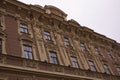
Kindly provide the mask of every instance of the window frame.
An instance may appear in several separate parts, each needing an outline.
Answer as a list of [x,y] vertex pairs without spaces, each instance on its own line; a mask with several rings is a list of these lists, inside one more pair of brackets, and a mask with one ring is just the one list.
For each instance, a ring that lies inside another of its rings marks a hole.
[[28,25],[23,23],[20,23],[20,32],[22,33],[29,34],[28,27]]
[[107,54],[108,55],[110,59],[114,59],[114,58],[111,52],[108,51]]
[[49,51],[50,55],[51,62],[54,64],[59,64],[59,62],[58,58],[57,53],[53,51]]
[[44,31],[44,36],[45,40],[52,41],[52,38],[50,32],[46,31]]
[[80,43],[80,47],[82,51],[87,51],[87,47],[86,47],[85,43]]
[[71,57],[71,61],[74,68],[79,68],[79,64],[77,58],[78,57],[72,56]]
[[91,71],[97,72],[97,69],[93,61],[90,60],[88,61]]
[[70,45],[70,40],[68,38],[64,37],[64,42],[66,46],[70,46],[71,44]]
[[108,65],[106,64],[103,65],[105,71],[107,74],[111,74],[111,71]]
[[[33,55],[33,51],[32,46],[27,45],[23,45],[24,54],[24,58],[29,59],[34,59]],[[26,48],[26,49],[25,50],[25,48]]]
[[94,49],[96,53],[96,54],[101,55],[101,54],[100,50],[96,47]]

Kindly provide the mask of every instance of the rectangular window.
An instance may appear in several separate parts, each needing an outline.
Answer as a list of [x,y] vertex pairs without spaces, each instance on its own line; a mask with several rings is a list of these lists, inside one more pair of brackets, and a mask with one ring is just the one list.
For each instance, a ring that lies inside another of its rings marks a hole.
[[80,43],[80,48],[81,46],[82,51],[87,51],[87,49],[84,43]]
[[96,54],[101,55],[101,54],[98,48],[95,48],[95,50]]
[[95,66],[93,61],[88,61],[90,66],[90,68],[91,70],[96,72],[97,70]]
[[79,68],[78,62],[76,57],[71,57],[71,62],[72,60],[73,67],[78,68]]
[[70,43],[68,38],[64,38],[64,42],[66,46],[70,46]]
[[108,55],[110,59],[113,59],[113,57],[111,53],[109,52],[107,52]]
[[104,64],[104,68],[106,73],[109,74],[111,74],[110,70],[108,66],[109,65]]
[[0,39],[0,54],[2,54],[2,39]]
[[52,40],[50,32],[45,31],[44,34],[46,40]]
[[116,68],[120,76],[120,68],[118,67]]
[[58,64],[58,60],[56,52],[50,51],[50,55],[52,63],[54,64]]
[[28,26],[25,24],[20,24],[20,31],[23,33],[28,33]]
[[32,48],[33,47],[24,45],[24,57],[28,59],[33,59],[33,55]]

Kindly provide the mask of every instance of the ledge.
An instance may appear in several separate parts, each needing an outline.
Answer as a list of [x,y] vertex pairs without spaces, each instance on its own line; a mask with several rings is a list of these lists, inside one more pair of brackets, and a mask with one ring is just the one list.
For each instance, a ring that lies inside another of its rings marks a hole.
[[49,74],[51,76],[56,76],[60,77],[58,76],[69,78],[69,77],[79,79],[83,78],[81,79],[97,80],[101,79],[105,77],[111,78],[112,77],[116,77],[120,78],[120,76],[116,76],[108,74],[103,73],[95,72],[88,70],[84,70],[71,67],[64,66],[60,65],[51,64],[51,63],[44,62],[33,60],[23,58],[9,55],[2,54],[1,56],[0,54],[0,69],[5,70],[17,71],[22,72],[30,73],[35,74],[45,75]]

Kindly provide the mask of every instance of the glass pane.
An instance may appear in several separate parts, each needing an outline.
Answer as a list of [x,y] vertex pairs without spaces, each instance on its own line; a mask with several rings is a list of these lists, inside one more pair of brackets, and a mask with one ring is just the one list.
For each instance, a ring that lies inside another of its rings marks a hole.
[[28,33],[28,29],[24,29],[24,32],[27,33]]
[[110,74],[110,71],[108,65],[105,64],[104,66],[106,73]]
[[50,36],[50,33],[48,32],[44,32],[45,35]]
[[30,46],[24,46],[24,54],[25,58],[33,59],[32,47]]
[[78,68],[79,67],[78,62],[76,57],[71,57],[71,62],[72,60],[73,67]]
[[58,64],[57,58],[54,58],[52,59],[54,64]]
[[26,28],[27,30],[28,26],[24,24],[20,24],[20,27],[25,29]]
[[24,57],[28,59],[28,53],[26,52],[24,52]]
[[28,33],[28,26],[24,24],[20,24],[20,28],[21,32]]
[[77,61],[76,57],[71,57],[71,59],[73,62],[77,62]]
[[75,67],[78,68],[79,68],[78,63],[74,63]]
[[97,71],[96,70],[95,66],[91,66],[91,70],[93,71]]
[[57,64],[58,64],[58,61],[57,56],[55,52],[50,52],[50,56],[51,56],[52,63]]
[[68,38],[64,38],[64,41],[66,45],[70,45],[69,39]]
[[51,40],[51,36],[49,32],[44,32],[45,38],[47,40]]
[[32,52],[32,48],[30,46],[29,51]]
[[28,47],[26,46],[24,46],[24,51],[28,51]]
[[19,29],[21,30],[19,31],[24,32],[24,29],[22,28]]
[[95,64],[91,61],[89,61],[89,65],[93,65]]
[[29,53],[29,59],[33,59],[33,57],[32,53]]
[[89,61],[90,69],[93,71],[97,71],[93,61]]
[[56,53],[51,52],[51,57],[56,57]]
[[81,43],[80,45],[82,50],[84,50],[82,51],[86,50],[86,48],[84,44],[85,43]]

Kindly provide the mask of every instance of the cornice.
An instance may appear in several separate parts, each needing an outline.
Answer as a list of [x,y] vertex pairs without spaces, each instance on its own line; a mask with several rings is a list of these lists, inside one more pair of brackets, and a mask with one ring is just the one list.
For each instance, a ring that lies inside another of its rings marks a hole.
[[[62,24],[67,26],[64,27],[70,26],[77,27],[77,28],[81,28],[81,25],[79,23],[72,19],[73,20],[66,20],[67,14],[65,13],[61,10],[56,7],[49,5],[47,5],[44,7],[37,5],[31,5],[25,4],[16,0],[3,0],[3,3],[0,4],[9,4],[8,3],[12,4],[21,8],[25,8],[24,9],[29,11],[33,13],[31,14],[35,14],[37,12],[38,16],[42,16],[41,15],[49,19],[59,20],[58,21]],[[116,41],[109,38],[105,36],[95,32],[92,30],[88,28],[83,26],[82,29],[83,31],[82,32],[86,34],[86,33],[90,34],[88,33],[93,33],[91,34],[99,38],[102,43],[104,40],[105,44],[106,42],[109,43],[114,44],[119,47],[120,47],[120,43],[117,43]],[[36,15],[33,15],[34,18]],[[5,11],[6,10],[2,11],[5,12]],[[6,6],[8,5],[4,5]],[[34,12],[35,10],[36,12]],[[69,27],[71,28],[73,27]],[[77,35],[79,35],[78,33]]]
[[11,4],[21,7],[25,9],[29,9],[28,10],[30,9],[28,5],[19,1],[15,0],[3,0]]

